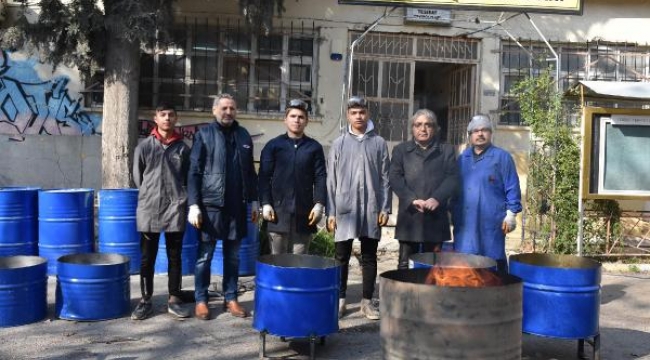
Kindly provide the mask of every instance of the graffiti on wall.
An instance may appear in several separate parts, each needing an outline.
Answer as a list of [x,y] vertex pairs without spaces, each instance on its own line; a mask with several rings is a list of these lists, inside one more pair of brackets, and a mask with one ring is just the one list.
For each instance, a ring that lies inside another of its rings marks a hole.
[[36,69],[37,63],[36,59],[30,59],[17,61],[12,59],[6,51],[2,50],[0,54],[0,134],[19,135],[31,134],[50,135],[91,135],[101,133],[101,116],[84,111],[81,97],[76,98],[71,95],[68,88],[69,78],[65,76],[57,76],[45,80],[40,77]]
[[[184,139],[192,142],[196,133],[201,127],[209,125],[209,123],[201,123],[201,124],[178,126],[176,126],[176,131],[182,135]],[[139,130],[139,137],[142,138],[149,136],[154,127],[156,126],[154,122],[150,120],[140,119],[139,121],[140,125]]]

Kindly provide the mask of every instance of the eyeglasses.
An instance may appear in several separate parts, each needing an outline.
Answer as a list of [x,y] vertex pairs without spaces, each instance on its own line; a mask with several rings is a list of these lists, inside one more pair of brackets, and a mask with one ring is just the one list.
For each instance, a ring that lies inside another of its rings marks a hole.
[[287,108],[293,108],[302,110],[306,112],[308,111],[309,105],[304,101],[300,99],[293,99],[289,101]]
[[365,99],[357,96],[352,96],[354,97],[349,98],[347,105],[348,108],[358,107],[367,108],[367,104]]

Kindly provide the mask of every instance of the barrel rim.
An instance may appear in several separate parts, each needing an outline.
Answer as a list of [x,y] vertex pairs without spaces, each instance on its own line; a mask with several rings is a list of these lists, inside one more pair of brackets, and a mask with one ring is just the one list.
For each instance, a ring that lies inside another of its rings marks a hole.
[[574,255],[566,254],[525,253],[520,254],[516,254],[509,257],[510,264],[519,263],[530,266],[572,270],[597,270],[603,267],[601,263],[592,259]]
[[337,260],[317,255],[303,254],[291,254],[288,253],[284,254],[270,254],[259,256],[256,261],[260,264],[277,268],[298,269],[305,269],[322,270],[334,268],[341,266],[341,263]]
[[[12,256],[0,256],[0,270],[7,270],[20,269],[39,266],[47,263],[47,259],[39,256],[25,255],[16,255]],[[21,267],[20,263],[24,263]]]
[[[423,253],[412,254],[408,259],[412,261],[423,264],[448,268],[492,268],[497,266],[496,261],[488,257],[479,255],[462,253],[442,252],[425,252]],[[456,258],[460,261],[465,260],[468,264],[451,264],[439,263],[434,259],[438,257],[452,259]],[[434,258],[433,263],[422,261],[427,259],[419,259],[429,257]]]
[[495,274],[502,280],[502,284],[494,286],[474,287],[463,287],[441,286],[426,284],[423,282],[432,268],[415,268],[413,269],[401,269],[385,271],[379,275],[381,280],[388,281],[426,288],[451,289],[455,289],[465,291],[480,291],[481,289],[492,288],[498,288],[515,284],[521,284],[523,280],[518,277],[510,274],[505,274],[494,271],[490,269],[477,269],[484,271],[489,271]]
[[72,193],[85,193],[94,192],[94,189],[90,188],[57,188],[55,189],[43,189],[42,188],[41,193],[47,194]]
[[61,256],[57,259],[57,263],[61,264],[83,266],[109,266],[122,265],[130,261],[129,257],[121,254],[113,253],[76,253],[74,254],[68,254]]

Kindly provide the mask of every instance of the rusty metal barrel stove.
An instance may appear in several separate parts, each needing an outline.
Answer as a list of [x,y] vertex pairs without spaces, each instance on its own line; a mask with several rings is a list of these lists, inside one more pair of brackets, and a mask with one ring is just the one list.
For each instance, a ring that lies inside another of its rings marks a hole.
[[409,259],[409,268],[429,268],[433,266],[454,267],[491,269],[496,269],[496,261],[488,257],[476,255],[450,252],[425,252],[411,255]]
[[488,285],[481,287],[463,287],[441,286],[425,283],[433,269],[419,268],[413,269],[388,271],[380,275],[380,335],[384,359],[398,359],[441,360],[464,359],[500,360],[521,359],[522,285],[518,278],[508,275],[498,274],[486,269],[479,269],[474,271],[489,272],[500,279],[500,285]]
[[524,284],[523,291],[523,331],[530,334],[555,338],[579,340],[579,354],[583,351],[582,346],[586,339],[594,348],[594,356],[598,356],[600,338],[599,331],[599,316],[600,298],[601,264],[593,260],[572,255],[564,255],[530,253],[510,256],[509,261],[509,269],[510,273],[521,278]]
[[129,258],[119,254],[93,253],[73,254],[60,257],[57,264],[57,280],[55,306],[56,316],[62,319],[84,321],[94,321],[118,318],[128,313],[130,306],[130,287]]
[[31,323],[42,320],[47,316],[47,260],[41,257],[19,255],[21,256],[0,256],[0,327],[16,326]]
[[309,338],[311,342],[311,353],[313,358],[315,340],[319,337],[322,344],[325,336],[338,331],[338,303],[340,272],[340,264],[334,259],[311,255],[278,254],[261,256],[257,262],[255,285],[255,306],[253,327],[260,332],[261,341],[260,348],[260,358],[264,353],[264,337],[267,333],[282,337]]

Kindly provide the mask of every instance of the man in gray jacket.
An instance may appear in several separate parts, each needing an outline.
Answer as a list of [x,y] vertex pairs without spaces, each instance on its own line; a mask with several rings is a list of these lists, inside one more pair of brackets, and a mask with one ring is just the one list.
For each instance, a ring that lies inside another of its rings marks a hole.
[[344,315],[346,308],[346,294],[349,262],[352,251],[353,239],[358,238],[361,243],[361,261],[363,290],[360,310],[368,319],[379,320],[379,311],[372,301],[377,273],[377,253],[378,243],[381,236],[381,226],[386,225],[391,207],[392,196],[389,187],[389,158],[387,145],[384,139],[376,133],[374,126],[368,115],[368,109],[365,99],[353,96],[348,102],[347,117],[349,125],[344,133],[334,141],[330,149],[327,168],[328,212],[327,226],[329,231],[335,231],[335,258],[342,263],[341,279],[339,297],[339,317]]
[[135,320],[144,320],[153,313],[152,302],[154,267],[158,250],[161,231],[165,233],[168,261],[168,289],[169,293],[168,313],[180,318],[189,317],[191,313],[181,306],[181,261],[182,241],[186,223],[187,205],[186,179],[189,166],[190,149],[183,141],[182,136],[174,131],[177,117],[174,107],[167,104],[161,104],[156,109],[154,119],[156,126],[149,137],[145,139],[136,147],[133,168],[133,180],[139,191],[136,220],[138,230],[141,234],[141,260],[140,281],[142,298],[130,317]]

